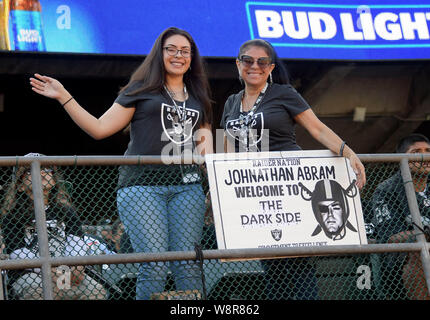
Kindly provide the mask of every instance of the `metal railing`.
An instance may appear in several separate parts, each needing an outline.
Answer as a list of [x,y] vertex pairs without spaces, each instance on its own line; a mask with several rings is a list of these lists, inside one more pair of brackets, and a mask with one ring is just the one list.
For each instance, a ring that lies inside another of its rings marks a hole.
[[[41,167],[51,166],[78,167],[99,167],[125,165],[162,164],[161,157],[131,156],[127,157],[117,156],[70,156],[54,157],[50,156],[33,158],[29,157],[0,157],[0,167],[9,168],[23,166],[30,166],[33,186],[34,207],[37,237],[39,252],[39,257],[28,259],[9,259],[7,255],[3,255],[0,261],[0,270],[4,271],[34,268],[41,268],[43,299],[50,300],[54,299],[53,288],[52,268],[64,265],[75,266],[136,263],[149,262],[192,261],[199,260],[196,251],[172,251],[156,253],[121,253],[109,255],[96,255],[51,257],[48,240],[48,235],[42,189]],[[214,249],[206,249],[202,251],[204,260],[231,259],[259,259],[290,256],[298,257],[341,256],[355,254],[412,253],[419,253],[424,272],[427,289],[430,288],[430,271],[429,248],[425,236],[420,230],[424,229],[408,162],[417,162],[430,161],[430,155],[382,154],[361,154],[360,159],[367,165],[376,167],[387,164],[400,165],[400,170],[404,185],[409,208],[417,237],[416,242],[398,243],[371,243],[366,245],[274,248],[222,250]],[[204,163],[204,158],[196,157],[192,160],[198,164]],[[4,290],[6,285],[3,277],[0,284]],[[368,174],[368,183],[371,182],[372,176]],[[366,198],[370,200],[371,190]],[[386,178],[389,174],[384,174],[382,178]],[[3,290],[0,290],[3,300]],[[175,159],[180,162],[184,159]],[[116,179],[112,179],[113,184]]]

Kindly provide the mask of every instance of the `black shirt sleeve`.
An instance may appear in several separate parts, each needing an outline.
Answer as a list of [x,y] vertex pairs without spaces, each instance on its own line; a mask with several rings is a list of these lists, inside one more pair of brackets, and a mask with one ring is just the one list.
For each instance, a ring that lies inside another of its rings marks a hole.
[[79,217],[74,209],[70,208],[66,208],[66,210],[67,216],[65,217],[66,233],[81,237],[83,236],[82,223]]
[[283,85],[282,88],[282,96],[281,98],[286,109],[290,114],[292,118],[305,111],[310,108],[309,104],[306,101],[297,91],[295,88],[290,85]]
[[237,95],[238,94],[232,94],[234,95],[230,95],[225,103],[223,113],[221,118],[220,125],[221,128],[225,129],[226,120],[232,111],[234,107],[234,103],[236,99]]
[[128,108],[131,107],[135,107],[137,106],[137,102],[140,101],[144,100],[148,98],[148,93],[142,92],[138,92],[140,93],[133,94],[133,92],[137,90],[142,86],[142,82],[138,81],[132,83],[129,87],[119,94],[120,95],[116,98],[115,103],[117,103],[123,106]]

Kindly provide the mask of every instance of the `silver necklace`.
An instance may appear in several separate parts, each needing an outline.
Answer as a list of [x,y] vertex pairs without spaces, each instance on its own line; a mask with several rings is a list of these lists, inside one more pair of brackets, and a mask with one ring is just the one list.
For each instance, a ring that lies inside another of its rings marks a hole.
[[240,105],[239,121],[240,127],[240,136],[242,137],[245,148],[248,153],[249,149],[249,132],[250,134],[249,126],[251,125],[251,121],[253,118],[254,114],[258,108],[265,95],[267,89],[270,83],[266,83],[265,87],[263,89],[260,93],[255,102],[252,108],[247,112],[243,111],[243,107],[242,98]]
[[[179,121],[183,123],[185,121],[186,107],[186,99],[184,101],[182,106],[182,110],[180,110],[180,109],[173,97],[174,96],[174,92],[171,92],[171,91],[167,89],[166,85],[164,85],[164,88],[172,101],[174,105],[174,109],[179,119]],[[184,96],[186,98],[187,92],[187,90],[185,84],[184,85],[184,90],[183,88]]]
[[[258,107],[262,99],[263,99],[269,84],[269,83],[266,82],[266,84],[260,93],[255,102],[253,106],[247,113],[252,115]],[[242,98],[240,106],[240,111],[241,113],[245,113],[245,111],[243,109],[243,98]],[[243,96],[244,98],[245,92],[245,91],[244,91]]]
[[[169,96],[173,103],[176,114],[175,118],[177,117],[178,119],[174,119],[174,126],[179,124],[181,127],[181,133],[182,137],[185,137],[186,132],[185,134],[186,127],[185,129],[186,111],[186,105],[187,91],[185,83],[184,85],[183,91],[184,93],[184,98],[185,98],[182,106],[182,110],[180,110],[180,109],[176,102],[173,98],[174,94],[167,89],[166,85],[164,85],[164,88]],[[182,167],[182,164],[179,164],[179,166],[181,173],[183,181],[184,181],[185,177],[184,171]],[[175,147],[179,150],[181,147],[178,145]]]

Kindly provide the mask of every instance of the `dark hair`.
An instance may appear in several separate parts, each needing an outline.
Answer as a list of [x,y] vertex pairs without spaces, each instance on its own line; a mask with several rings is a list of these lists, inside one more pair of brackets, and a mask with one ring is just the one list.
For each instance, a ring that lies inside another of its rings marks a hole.
[[114,236],[119,233],[118,232],[122,222],[121,221],[119,218],[117,219],[116,219],[112,225],[111,229],[112,231],[112,235]]
[[402,138],[398,143],[396,147],[396,152],[399,153],[406,153],[410,146],[415,143],[418,142],[425,142],[429,144],[430,144],[430,143],[429,139],[425,136],[421,134],[415,133],[414,133]]
[[242,44],[239,50],[238,60],[246,50],[250,47],[259,47],[263,48],[271,59],[272,63],[274,63],[275,67],[272,72],[272,78],[274,83],[284,84],[288,84],[290,83],[287,69],[283,62],[278,56],[275,50],[272,45],[268,42],[262,39],[253,39],[249,40]]
[[[21,248],[26,245],[24,238],[25,234],[25,226],[34,226],[35,219],[34,202],[21,188],[29,167],[28,165],[15,167],[10,184],[2,202],[0,221],[5,245],[5,251],[9,254],[15,250]],[[71,201],[71,197],[66,189],[58,168],[53,165],[52,180],[53,187],[50,189],[48,203],[52,210],[46,211],[46,220],[53,219],[65,223],[65,230],[66,234],[72,234],[79,237],[83,236],[81,221]]]
[[207,77],[204,63],[196,44],[192,37],[187,31],[174,27],[169,27],[160,34],[156,40],[150,52],[146,57],[142,64],[137,68],[131,76],[127,85],[120,90],[121,93],[133,83],[137,81],[143,82],[140,88],[126,95],[134,95],[140,92],[162,93],[165,83],[165,68],[163,58],[163,46],[166,39],[174,35],[179,35],[183,36],[190,42],[192,55],[190,69],[184,75],[184,82],[189,92],[202,104],[204,109],[203,122],[211,123],[212,119],[212,115],[209,82]]
[[[25,196],[17,196],[23,192],[20,189],[25,175],[29,168],[28,166],[19,166],[14,168],[11,181],[4,197],[1,209],[1,215],[4,215],[13,210],[19,201],[21,206],[30,212],[33,212],[33,201]],[[62,206],[68,208],[74,208],[70,195],[66,189],[62,176],[57,167],[53,166],[52,182],[53,186],[49,194],[49,205],[53,207],[58,206]]]

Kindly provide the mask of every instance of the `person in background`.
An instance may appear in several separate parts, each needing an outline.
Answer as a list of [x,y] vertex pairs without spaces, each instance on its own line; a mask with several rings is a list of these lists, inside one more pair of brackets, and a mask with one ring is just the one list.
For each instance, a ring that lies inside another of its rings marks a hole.
[[[357,178],[357,187],[362,188],[366,182],[366,178],[364,166],[351,148],[335,133],[317,118],[308,104],[289,83],[287,71],[272,45],[268,42],[260,39],[253,39],[242,44],[240,48],[236,63],[240,81],[244,84],[244,89],[239,92],[228,97],[221,120],[221,125],[225,133],[225,152],[293,151],[302,149],[296,144],[295,133],[295,127],[297,123],[305,128],[320,143],[335,153],[348,158]],[[261,261],[267,277],[267,295],[269,299],[317,299],[317,287],[314,268],[309,262],[309,258],[289,258],[287,259],[274,259]],[[268,145],[263,144],[268,140]]]
[[[371,204],[373,212],[373,220],[374,230],[372,235],[380,243],[396,243],[415,242],[416,238],[402,176],[400,170],[392,176],[378,185],[373,194]],[[398,254],[391,253],[382,255],[381,268],[381,289],[386,299],[402,299],[406,298],[417,300],[430,300],[419,253],[414,252],[406,254],[402,253]],[[429,185],[430,163],[426,161],[409,162],[410,170],[418,204],[422,224],[424,228],[430,227],[430,190]],[[414,133],[401,139],[398,143],[396,149],[397,153],[414,153],[430,154],[430,142],[428,138],[421,134]]]
[[128,235],[125,231],[123,223],[118,219],[112,224],[112,235],[116,250],[117,253],[133,253],[133,248],[131,244],[130,239]]
[[[130,142],[124,155],[155,155],[168,160],[170,155],[183,155],[196,153],[200,155],[213,152],[211,125],[212,112],[209,86],[202,59],[195,41],[187,31],[172,27],[162,32],[156,40],[150,52],[134,73],[113,104],[100,118],[94,117],[83,108],[63,86],[59,81],[50,77],[38,74],[30,79],[32,89],[37,93],[57,100],[79,127],[95,139],[103,139],[129,126]],[[117,204],[120,218],[130,239],[135,252],[146,252],[185,251],[194,250],[195,244],[200,242],[204,222],[205,196],[199,174],[200,167],[191,164],[120,166],[119,173]],[[136,289],[136,299],[150,299],[153,292],[162,292],[168,272],[168,263],[141,263]],[[170,263],[177,290],[202,290],[198,263],[176,261]]]
[[113,226],[111,223],[110,219],[102,219],[97,225],[98,230],[100,239],[106,247],[110,252],[117,252],[116,249],[115,242],[113,238],[113,229],[112,231]]
[[[20,166],[15,168],[11,183],[5,195],[1,211],[1,223],[6,254],[12,259],[34,259],[38,257],[39,249],[34,210],[34,201],[31,172],[29,167]],[[81,222],[64,185],[59,169],[55,167],[41,167],[43,199],[46,218],[49,250],[53,257],[88,255],[88,247],[85,242]],[[68,299],[73,300],[77,299],[82,300],[105,299],[106,291],[103,286],[89,275],[83,266],[73,266],[66,269],[70,272],[70,282],[63,285],[58,285],[58,277],[64,274],[61,268],[53,268],[53,282],[54,298],[59,300]],[[8,286],[13,289],[16,298],[24,300],[43,300],[42,278],[40,268],[23,270],[13,270],[8,273],[9,280]],[[38,153],[30,153],[24,156],[33,157],[43,156]]]

